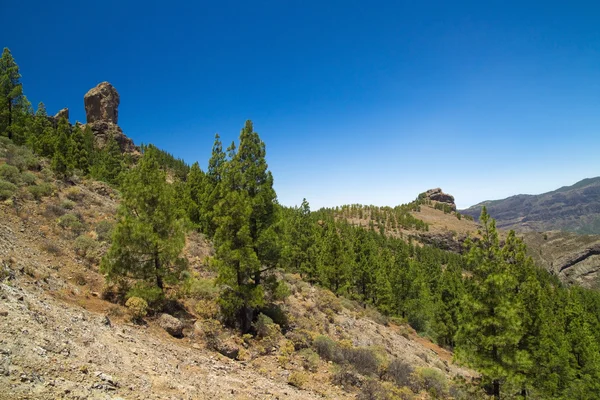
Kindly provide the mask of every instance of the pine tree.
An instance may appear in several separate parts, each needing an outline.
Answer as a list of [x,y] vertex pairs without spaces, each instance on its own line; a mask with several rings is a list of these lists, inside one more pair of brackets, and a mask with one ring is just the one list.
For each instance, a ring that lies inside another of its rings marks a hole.
[[204,200],[200,205],[199,215],[202,220],[201,225],[204,233],[211,237],[215,234],[217,227],[214,219],[215,215],[215,208],[221,199],[221,189],[219,186],[222,181],[223,175],[223,171],[226,161],[226,155],[223,150],[219,135],[216,133],[211,156],[209,161],[204,183],[204,187],[202,197]]
[[123,157],[118,143],[112,134],[103,148],[96,155],[95,160],[91,169],[91,175],[95,178],[106,182],[115,185],[119,184],[120,176],[121,173],[124,169]]
[[80,170],[85,176],[89,171],[91,154],[89,154],[84,135],[83,131],[79,125],[75,125],[73,129],[70,142],[69,155],[69,160],[71,165],[76,169]]
[[490,218],[484,206],[480,217],[482,241],[469,243],[469,252],[466,258],[474,274],[468,283],[469,288],[461,302],[462,310],[459,327],[456,338],[456,357],[481,371],[485,383],[491,385],[491,394],[496,398],[500,398],[501,386],[507,383],[521,385],[524,377],[520,373],[529,362],[528,351],[518,348],[524,334],[522,317],[523,313],[523,306],[517,294],[519,283],[516,278],[515,266],[505,256],[514,256],[511,252],[504,251],[500,245],[494,219]]
[[216,253],[214,261],[218,270],[218,281],[224,288],[219,301],[222,309],[229,321],[238,325],[243,332],[248,332],[256,310],[264,304],[266,290],[272,282],[264,279],[265,273],[275,267],[279,258],[276,233],[274,227],[276,220],[276,197],[272,185],[272,177],[267,168],[264,144],[253,130],[251,122],[248,120],[240,135],[240,145],[237,153],[234,144],[228,148],[229,161],[219,170],[209,169],[209,176],[215,172],[221,174],[221,181],[217,187],[219,200],[215,207],[213,220],[216,227],[214,238]]
[[69,163],[70,137],[70,128],[66,118],[62,118],[58,123],[57,132],[57,139],[52,160],[52,167],[58,177],[64,178],[68,176],[73,166]]
[[19,68],[8,48],[4,48],[0,61],[0,133],[6,133],[9,138],[13,138],[14,125],[16,118],[16,114],[20,112],[19,107],[22,103],[23,92],[20,80],[21,76],[19,72]]
[[187,209],[190,220],[201,232],[208,232],[208,221],[203,213],[204,209],[204,203],[208,200],[205,198],[206,188],[206,175],[201,169],[198,163],[196,162],[191,167],[187,175],[185,191],[188,199]]
[[185,243],[185,219],[181,210],[173,205],[175,195],[172,186],[167,183],[165,173],[159,169],[155,151],[149,150],[144,155],[137,166],[124,175],[122,186],[122,198],[118,213],[118,222],[114,232],[112,245],[101,263],[101,269],[109,281],[117,281],[125,277],[143,280],[163,291],[165,283],[173,282],[186,267],[185,259],[180,256]]

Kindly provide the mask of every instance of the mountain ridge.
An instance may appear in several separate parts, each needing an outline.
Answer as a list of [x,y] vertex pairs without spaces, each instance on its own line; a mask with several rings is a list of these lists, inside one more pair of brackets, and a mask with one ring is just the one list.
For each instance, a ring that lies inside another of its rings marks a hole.
[[504,229],[512,229],[518,232],[528,232],[558,230],[583,234],[600,234],[600,177],[594,177],[581,180],[570,186],[564,186],[552,191],[536,195],[526,194],[519,194],[502,199],[494,200],[486,200],[459,212],[478,218],[484,205],[492,217],[496,219],[498,227]]

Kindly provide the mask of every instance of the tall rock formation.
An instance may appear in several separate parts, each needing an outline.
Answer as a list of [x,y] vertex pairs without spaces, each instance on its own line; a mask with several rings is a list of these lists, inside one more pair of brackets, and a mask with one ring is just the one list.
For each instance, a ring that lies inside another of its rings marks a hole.
[[108,82],[102,82],[95,87],[89,90],[84,97],[84,102],[86,113],[87,126],[90,126],[95,136],[96,142],[99,147],[104,147],[111,135],[113,135],[119,144],[122,151],[131,153],[137,151],[136,147],[131,139],[125,135],[118,125],[118,108],[120,101],[120,97],[116,89]]

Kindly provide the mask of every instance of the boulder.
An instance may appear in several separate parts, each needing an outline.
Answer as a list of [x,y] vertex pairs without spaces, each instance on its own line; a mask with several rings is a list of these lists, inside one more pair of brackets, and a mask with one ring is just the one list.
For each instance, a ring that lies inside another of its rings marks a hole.
[[108,82],[102,82],[95,87],[89,90],[84,97],[84,104],[86,112],[86,119],[87,123],[91,123],[101,121],[116,124],[118,123],[118,108],[120,101],[119,95],[115,88]]
[[158,320],[158,325],[166,331],[166,332],[175,337],[183,337],[183,329],[184,327],[182,322],[178,319],[168,314],[161,314]]

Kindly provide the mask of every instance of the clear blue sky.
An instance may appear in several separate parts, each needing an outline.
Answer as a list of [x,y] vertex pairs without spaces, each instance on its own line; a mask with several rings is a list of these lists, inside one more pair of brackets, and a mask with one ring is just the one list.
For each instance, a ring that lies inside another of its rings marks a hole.
[[121,94],[120,126],[137,143],[153,143],[183,159],[206,166],[215,133],[220,133],[226,145],[236,138],[245,120],[251,118],[265,143],[280,202],[292,206],[306,197],[314,208],[349,203],[393,205],[410,201],[427,188],[438,187],[455,195],[459,207],[519,193],[539,193],[600,174],[600,6],[593,2],[455,1],[221,1],[217,2],[79,1],[3,1],[0,44],[10,48],[21,69],[25,92],[33,104],[43,101],[51,114],[66,106],[71,110],[71,121],[84,121],[83,94],[102,80],[111,82]]

